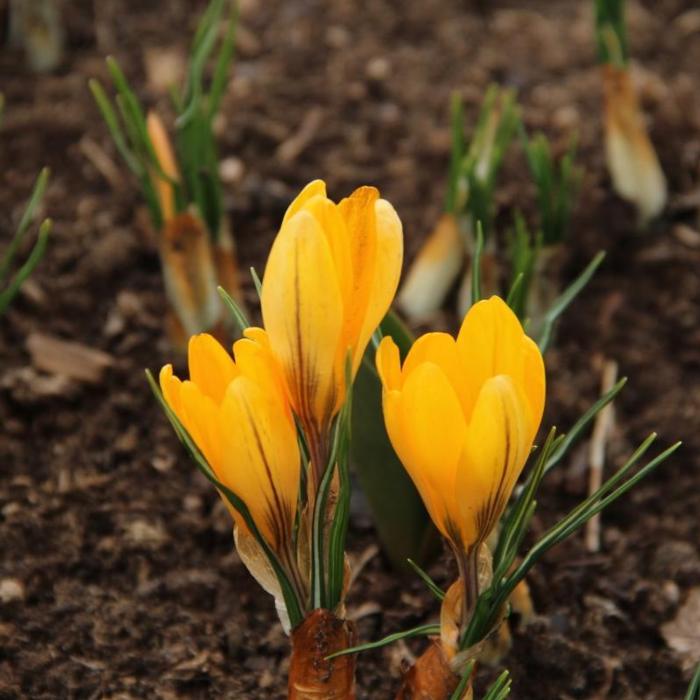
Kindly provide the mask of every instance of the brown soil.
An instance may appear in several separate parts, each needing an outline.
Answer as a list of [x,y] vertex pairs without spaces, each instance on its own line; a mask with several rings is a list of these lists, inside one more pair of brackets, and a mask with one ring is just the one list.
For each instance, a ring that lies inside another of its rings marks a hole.
[[[633,213],[612,195],[602,159],[599,80],[590,31],[590,3],[574,0],[517,2],[245,0],[238,65],[223,110],[220,152],[245,166],[227,194],[243,265],[260,267],[285,205],[302,183],[322,176],[339,197],[360,183],[376,183],[397,208],[405,224],[409,260],[442,207],[448,145],[447,108],[450,90],[462,90],[472,119],[485,86],[493,79],[517,87],[528,129],[541,129],[560,146],[577,129],[585,178],[572,233],[567,279],[602,247],[610,252],[605,266],[569,314],[548,357],[550,421],[566,427],[597,394],[599,354],[616,359],[631,382],[618,403],[614,454],[620,457],[651,430],[658,430],[664,445],[681,438],[686,444],[673,460],[605,514],[602,552],[589,556],[579,535],[547,557],[529,579],[539,617],[529,629],[518,632],[505,664],[512,671],[514,698],[681,698],[692,657],[676,656],[660,632],[700,581],[698,501],[700,428],[700,253],[697,217],[700,152],[700,31],[692,0],[630,2],[631,46],[643,72],[643,101],[671,190],[672,205],[666,217],[645,235],[635,234]],[[64,5],[69,44],[64,65],[54,76],[28,74],[17,51],[2,50],[0,76],[8,107],[0,138],[0,228],[6,241],[39,168],[47,163],[54,172],[44,207],[56,223],[48,254],[31,282],[0,324],[0,589],[0,698],[272,698],[284,694],[288,646],[268,599],[256,588],[233,550],[228,515],[180,449],[144,381],[143,368],[157,368],[173,357],[161,324],[165,309],[157,260],[143,207],[114,150],[85,85],[89,76],[107,79],[102,57],[114,53],[149,105],[167,103],[144,79],[144,47],[185,47],[203,2],[76,1]],[[417,581],[396,578],[380,554],[367,564],[348,602],[364,640],[434,618],[437,609]],[[61,381],[31,367],[26,336],[38,330],[104,350],[114,361],[99,384]],[[534,530],[540,531],[586,492],[581,452],[547,480]],[[400,647],[360,656],[357,682],[365,698],[390,698],[400,671]],[[499,193],[502,224],[508,223],[514,206],[532,212],[532,193],[521,157],[508,159]],[[277,150],[307,120],[317,120],[317,127],[302,152],[284,163]],[[85,154],[86,139],[115,160],[121,177],[110,185]],[[361,554],[374,540],[366,522],[358,518],[350,534],[349,550]],[[431,569],[441,583],[453,576],[446,559]]]

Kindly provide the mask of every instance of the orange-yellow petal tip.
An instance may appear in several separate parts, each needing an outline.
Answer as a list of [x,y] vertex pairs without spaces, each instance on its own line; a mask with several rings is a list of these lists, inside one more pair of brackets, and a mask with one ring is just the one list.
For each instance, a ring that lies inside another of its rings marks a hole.
[[161,369],[159,373],[159,383],[162,391],[166,385],[173,376],[173,368],[172,364],[165,364]]
[[385,336],[380,343],[376,353],[376,367],[383,385],[386,390],[392,390],[399,389],[401,384],[401,371],[400,356],[398,347],[394,341],[390,336]]
[[326,197],[326,185],[324,181],[319,178],[308,183],[291,203],[288,208],[283,219],[283,223],[287,221],[302,209],[309,200],[317,196]]

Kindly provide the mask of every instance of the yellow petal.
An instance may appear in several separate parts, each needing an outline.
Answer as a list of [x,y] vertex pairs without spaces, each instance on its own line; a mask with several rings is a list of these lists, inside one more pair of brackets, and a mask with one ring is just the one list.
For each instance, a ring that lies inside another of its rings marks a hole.
[[536,434],[539,429],[544,410],[546,391],[546,377],[543,357],[537,344],[527,336],[524,340],[524,381],[523,390],[531,412],[531,423],[533,432],[530,440],[534,440]]
[[380,199],[374,204],[376,228],[373,265],[373,273],[369,296],[363,319],[356,342],[353,370],[357,371],[367,345],[373,333],[388,311],[398,288],[403,258],[403,234],[401,221],[392,205],[386,200]]
[[377,221],[375,205],[380,195],[375,187],[361,187],[339,203],[338,207],[346,223],[352,273],[352,282],[351,305],[346,308],[346,336],[354,341],[359,338],[367,310],[375,274],[375,258],[377,251]]
[[261,298],[262,314],[270,342],[282,368],[295,410],[302,419],[319,427],[325,425],[331,416],[340,392],[336,374],[336,363],[342,330],[343,307],[341,295],[328,241],[315,218],[303,209],[284,223],[272,247],[266,267]]
[[184,381],[181,386],[182,417],[181,421],[214,472],[218,475],[221,467],[222,446],[221,427],[219,421],[219,411],[218,407],[211,398],[203,393],[199,387],[193,381]]
[[214,402],[202,393],[195,383],[189,381],[181,382],[177,377],[173,376],[171,365],[167,365],[162,368],[160,375],[160,383],[164,398],[205,458],[212,469],[216,474],[220,465],[221,441],[219,433],[218,412]]
[[245,331],[245,337],[235,342],[233,347],[237,368],[240,374],[253,380],[265,395],[272,397],[287,409],[288,420],[293,421],[291,413],[288,409],[289,396],[281,369],[270,348],[266,333],[263,329],[254,329],[250,328]]
[[300,459],[294,426],[286,420],[283,406],[273,398],[266,396],[254,382],[246,377],[240,376],[229,385],[221,410],[222,439],[224,444],[220,479],[245,502],[256,524],[271,545],[276,548],[290,537],[298,496]]
[[182,420],[181,416],[182,410],[180,395],[180,389],[181,381],[173,373],[173,369],[171,364],[164,365],[159,374],[159,382],[163,396],[166,402],[179,419]]
[[456,485],[461,514],[463,546],[468,547],[477,542],[483,542],[498,522],[527,459],[532,445],[532,428],[529,421],[529,410],[525,398],[510,377],[500,375],[491,378],[484,384],[472,414],[472,419],[468,427],[456,479]]
[[466,427],[462,410],[458,399],[444,372],[433,362],[424,362],[417,367],[405,378],[401,402],[403,434],[407,444],[405,467],[412,477],[438,527],[449,537],[459,520],[455,502],[455,482],[458,463],[462,449]]
[[263,328],[251,326],[243,330],[243,336],[253,341],[270,350],[269,338],[266,331]]
[[352,270],[350,258],[350,250],[348,233],[345,221],[341,214],[339,206],[326,197],[317,195],[307,200],[304,206],[304,210],[312,214],[327,237],[333,260],[344,306],[348,307],[351,302],[352,284]]
[[[463,405],[473,406],[485,382],[490,378],[499,374],[511,376],[517,385],[522,386],[525,381],[526,358],[530,358],[527,367],[531,367],[532,346],[527,342],[527,338],[517,317],[501,298],[494,296],[487,300],[480,301],[471,308],[465,317],[457,339],[457,344],[463,364],[467,369],[466,378],[469,391]],[[540,405],[538,399],[533,405]]]
[[449,536],[445,529],[446,515],[445,504],[429,479],[422,463],[417,459],[415,447],[411,439],[409,422],[405,419],[402,393],[397,390],[385,390],[383,392],[383,411],[387,433],[394,450],[414,483],[427,509],[432,520],[445,536]]
[[287,222],[290,218],[300,211],[310,199],[316,196],[326,197],[326,186],[323,180],[318,179],[308,183],[288,207],[283,220],[283,224]]
[[462,406],[466,422],[471,412],[471,404],[469,400],[470,385],[467,380],[469,369],[463,362],[453,337],[446,333],[440,332],[431,332],[419,337],[412,346],[406,358],[403,370],[404,379],[409,376],[414,369],[425,362],[431,362],[439,366],[449,381]]
[[209,396],[216,404],[220,404],[228,386],[238,373],[231,357],[217,340],[209,334],[200,334],[191,337],[188,347],[188,361],[191,381],[195,383],[205,395]]
[[379,376],[384,388],[388,390],[397,390],[401,388],[401,372],[400,355],[398,347],[391,336],[385,336],[380,343],[376,353],[376,365]]

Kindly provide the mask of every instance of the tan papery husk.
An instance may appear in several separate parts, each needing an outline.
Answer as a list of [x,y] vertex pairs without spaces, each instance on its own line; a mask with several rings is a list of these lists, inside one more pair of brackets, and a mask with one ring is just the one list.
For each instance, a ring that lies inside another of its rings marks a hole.
[[607,64],[602,66],[605,112],[605,143],[607,164],[616,192],[622,197],[635,204],[639,212],[641,223],[645,223],[659,214],[665,206],[667,198],[667,184],[655,150],[648,135],[632,78],[628,68]]
[[214,243],[212,251],[219,285],[225,289],[238,304],[245,311],[245,305],[241,288],[241,276],[239,267],[235,242],[227,221],[225,218],[220,228],[217,240]]
[[[223,306],[217,291],[217,278],[209,236],[200,218],[193,213],[183,212],[166,222],[159,238],[159,249],[166,292],[171,307],[174,313],[173,328],[176,332],[179,325],[185,338],[198,333],[213,330],[221,321]],[[179,345],[180,339],[175,335],[173,342]]]
[[464,237],[460,234],[456,218],[451,214],[445,213],[440,218],[437,224],[425,241],[409,269],[398,298],[398,303],[402,311],[412,320],[424,320],[439,310],[463,267],[464,263]]
[[356,641],[356,633],[354,623],[340,618],[328,610],[318,609],[311,612],[300,625],[291,632],[292,652],[289,671],[288,696],[289,700],[355,700],[355,654],[326,659],[327,656],[355,645]]
[[[458,642],[462,621],[462,611],[464,603],[464,587],[462,579],[458,579],[450,586],[441,605],[440,624],[440,637],[431,639],[429,646],[405,675],[396,699],[449,700],[468,664],[471,660],[479,658],[483,642],[462,651],[458,651]],[[490,585],[492,577],[492,559],[490,550],[486,544],[482,544],[479,550],[478,565],[479,589],[483,590]],[[470,683],[461,698],[466,699],[473,697]]]
[[[427,650],[422,654],[405,675],[395,700],[449,700],[460,682],[460,678],[452,669],[446,653],[441,642],[438,638],[432,638]],[[462,700],[470,700],[473,696],[470,683],[462,696]]]
[[289,617],[280,585],[276,575],[264,551],[255,538],[246,528],[235,525],[234,530],[234,540],[239,557],[253,577],[264,590],[274,597],[276,610],[285,633],[289,633],[291,626]]

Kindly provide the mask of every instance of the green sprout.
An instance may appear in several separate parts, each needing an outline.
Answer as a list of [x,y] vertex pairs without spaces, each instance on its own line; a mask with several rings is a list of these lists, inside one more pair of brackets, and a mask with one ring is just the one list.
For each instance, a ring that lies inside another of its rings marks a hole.
[[558,160],[553,156],[549,142],[543,134],[538,133],[531,139],[523,137],[524,145],[527,161],[535,183],[540,223],[539,229],[542,234],[542,245],[547,246],[563,243],[568,232],[572,212],[581,178],[581,172],[574,164],[576,146],[573,140],[565,154]]
[[628,47],[624,13],[624,0],[595,0],[595,14],[596,42],[599,62],[612,64],[623,68],[628,60]]
[[527,302],[535,269],[535,265],[542,243],[542,234],[533,234],[528,230],[526,222],[520,213],[516,211],[514,226],[508,237],[508,247],[511,264],[512,283],[506,299],[507,303],[522,322],[526,320],[527,308]]
[[466,145],[463,130],[463,107],[460,97],[454,96],[452,102],[452,146],[450,172],[446,205],[447,210],[461,220],[466,217],[468,229],[475,233],[477,222],[481,222],[485,241],[491,232],[495,209],[493,200],[496,181],[505,153],[515,134],[520,118],[514,92],[492,84],[486,92],[475,129],[470,144]]
[[700,663],[696,669],[692,678],[686,694],[684,700],[700,700]]
[[[35,269],[44,255],[52,223],[48,218],[40,224],[37,240],[28,256],[13,276],[11,272],[21,245],[43,197],[48,182],[49,174],[48,168],[44,168],[36,180],[32,194],[28,202],[23,215],[6,251],[0,259],[0,316],[3,315],[12,300],[19,291],[22,285]],[[2,101],[0,99],[0,113]]]
[[[235,2],[231,7],[224,36],[219,38],[219,27],[226,10],[227,0],[212,0],[201,19],[193,40],[185,83],[182,89],[172,88],[171,95],[176,113],[176,146],[178,165],[184,181],[176,182],[163,171],[149,134],[144,110],[117,61],[111,57],[106,61],[116,92],[114,100],[110,99],[98,80],[90,80],[89,87],[111,134],[116,147],[126,164],[138,180],[155,228],[160,231],[164,223],[164,216],[151,176],[153,171],[174,187],[176,210],[180,213],[193,204],[205,223],[213,242],[217,242],[221,233],[224,214],[222,188],[218,172],[218,157],[212,125],[221,103],[234,53],[237,14]],[[212,76],[207,84],[204,77],[205,68],[218,46]]]

